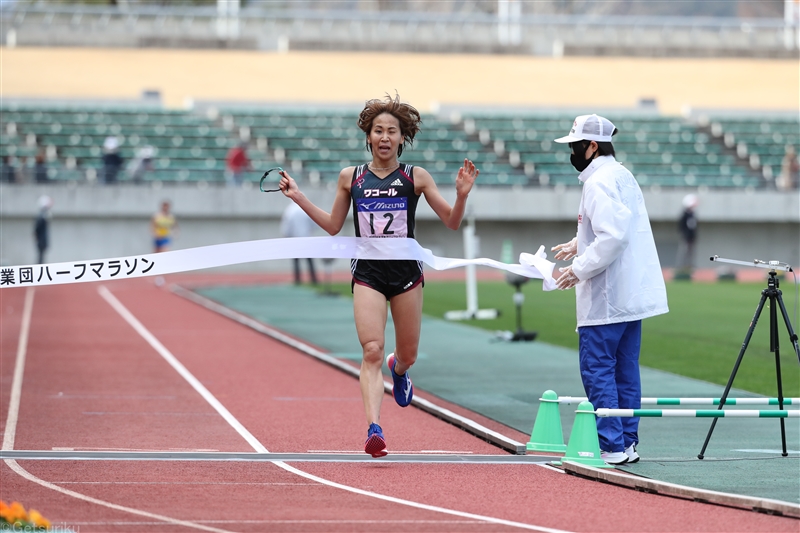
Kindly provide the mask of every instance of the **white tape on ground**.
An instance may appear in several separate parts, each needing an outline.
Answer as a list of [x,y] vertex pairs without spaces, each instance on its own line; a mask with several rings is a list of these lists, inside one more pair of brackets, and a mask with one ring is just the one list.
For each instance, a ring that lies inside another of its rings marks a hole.
[[390,260],[415,260],[423,262],[436,270],[444,270],[472,265],[479,265],[507,271],[530,278],[543,279],[543,290],[552,290],[556,287],[552,275],[554,263],[547,261],[543,246],[534,254],[522,253],[519,264],[508,264],[487,258],[463,259],[437,257],[413,239],[399,238],[384,239],[348,237],[306,237],[258,240],[216,245],[153,254],[92,260],[5,267],[0,268],[0,288],[27,286],[38,286],[116,280],[169,274],[260,261],[299,258],[367,259]]

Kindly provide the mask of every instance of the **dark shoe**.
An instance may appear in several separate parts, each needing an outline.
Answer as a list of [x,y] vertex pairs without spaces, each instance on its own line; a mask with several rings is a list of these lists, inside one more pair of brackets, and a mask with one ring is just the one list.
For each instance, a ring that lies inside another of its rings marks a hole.
[[413,386],[410,378],[407,372],[401,376],[396,374],[394,370],[396,366],[396,359],[393,352],[388,355],[386,360],[388,368],[390,369],[393,381],[393,395],[396,402],[399,406],[404,407],[408,406],[410,404],[413,397]]

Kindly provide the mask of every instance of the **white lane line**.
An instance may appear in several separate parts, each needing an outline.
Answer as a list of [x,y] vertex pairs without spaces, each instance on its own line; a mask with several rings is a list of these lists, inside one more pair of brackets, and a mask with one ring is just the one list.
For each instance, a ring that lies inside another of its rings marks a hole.
[[152,482],[106,481],[58,481],[54,483],[61,485],[68,484],[79,485],[77,484],[88,485],[171,485],[192,486],[196,485],[201,486],[226,486],[230,485],[241,486],[295,486],[320,487],[315,483],[300,483],[278,482],[212,482],[208,481],[194,482]]
[[74,451],[99,451],[140,452],[179,452],[202,453],[215,453],[220,451],[216,449],[200,449],[178,448],[150,449],[124,448],[104,447],[52,447],[51,451],[63,451],[67,452]]
[[16,427],[17,426],[22,384],[32,312],[35,289],[31,287],[26,290],[18,345],[8,411],[2,446],[2,450],[13,450],[15,441]]
[[129,513],[157,520],[175,525],[180,526],[218,533],[233,533],[229,531],[169,517],[141,510],[123,506],[88,496],[59,486],[41,479],[35,476],[24,469],[13,459],[6,459],[5,462],[11,469],[24,478],[45,487],[68,496],[112,509]]
[[98,292],[134,329],[138,333],[203,397],[257,452],[268,453],[268,451],[195,377],[137,320],[105,286],[99,286]]
[[[284,520],[278,519],[250,520],[246,519],[238,520],[234,519],[222,520],[200,520],[204,523],[211,524],[327,524],[331,525],[364,524],[375,524],[379,525],[392,524],[404,525],[409,524],[413,525],[420,524],[477,524],[481,521],[471,520],[408,520],[387,518],[368,520],[317,520],[312,519]],[[134,521],[70,521],[70,525],[83,526],[114,526],[147,525],[157,525],[161,523],[157,522]]]
[[[126,321],[162,355],[179,373],[185,379],[192,385],[255,450],[261,453],[268,453],[267,449],[192,375],[108,290],[105,286],[101,286],[98,291]],[[312,480],[324,485],[364,496],[425,510],[502,525],[549,533],[570,533],[563,530],[555,529],[454,510],[442,507],[434,506],[384,495],[337,483],[305,472],[280,461],[272,461],[276,466],[304,478]]]
[[[15,439],[22,385],[34,296],[34,288],[29,288],[26,293],[19,341],[11,391],[8,415],[3,438],[2,450],[13,450]],[[86,501],[114,509],[177,525],[220,533],[231,533],[224,530],[201,525],[122,506],[87,496],[58,486],[38,478],[24,469],[14,459],[5,459],[5,464],[23,478],[55,491]]]
[[313,480],[325,485],[357,494],[366,496],[419,509],[427,510],[460,517],[473,519],[495,524],[548,533],[567,533],[566,531],[523,523],[482,515],[464,512],[437,506],[429,505],[393,497],[356,488],[334,482],[302,471],[282,462],[273,462],[278,466],[288,471],[296,474],[307,479]]
[[[176,285],[172,285],[171,289],[174,293],[259,332],[271,337],[354,377],[358,378],[360,372],[359,368],[319,350],[300,340],[290,336],[283,332],[260,322],[248,316],[233,310],[205,297]],[[476,422],[469,418],[457,414],[415,394],[411,404],[472,434],[497,445],[508,451],[518,454],[525,454],[526,445],[509,438]],[[384,380],[384,392],[391,394],[393,384],[389,381]]]
[[[392,454],[415,455],[474,455],[474,452],[470,451],[435,450],[396,450],[392,449]],[[362,454],[364,449],[356,449],[354,450],[307,450],[306,453],[313,454]]]

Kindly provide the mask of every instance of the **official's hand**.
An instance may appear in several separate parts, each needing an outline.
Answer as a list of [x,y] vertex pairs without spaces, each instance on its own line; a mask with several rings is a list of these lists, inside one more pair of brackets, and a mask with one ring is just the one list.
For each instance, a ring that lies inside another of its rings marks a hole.
[[281,177],[278,186],[282,193],[287,197],[291,199],[299,192],[299,188],[293,178],[291,178],[285,170],[280,172]]
[[551,251],[557,251],[557,252],[554,258],[557,260],[569,260],[577,255],[577,237],[566,243],[560,244],[551,248]]
[[459,196],[466,196],[470,192],[472,187],[480,172],[471,160],[465,159],[464,164],[459,170],[455,181],[456,191]]
[[561,274],[556,280],[556,285],[558,289],[562,290],[566,290],[574,287],[580,281],[573,271],[573,267],[571,265],[567,267],[559,268]]

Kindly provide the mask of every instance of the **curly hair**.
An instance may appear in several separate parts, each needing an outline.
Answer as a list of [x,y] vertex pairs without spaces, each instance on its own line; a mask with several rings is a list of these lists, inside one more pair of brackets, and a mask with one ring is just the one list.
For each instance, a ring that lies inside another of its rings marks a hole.
[[413,144],[414,137],[420,131],[421,117],[419,112],[412,106],[401,102],[398,94],[393,99],[387,94],[385,99],[372,99],[367,101],[364,108],[360,114],[357,122],[358,126],[366,135],[366,148],[371,152],[372,148],[369,142],[369,137],[373,124],[375,118],[381,114],[387,113],[398,119],[401,133],[403,137],[403,143],[398,149],[398,158],[402,153],[405,144]]

